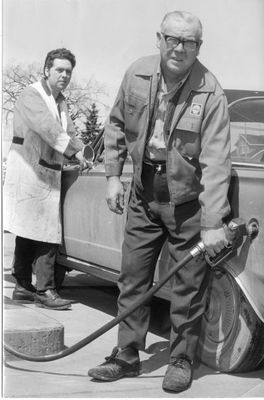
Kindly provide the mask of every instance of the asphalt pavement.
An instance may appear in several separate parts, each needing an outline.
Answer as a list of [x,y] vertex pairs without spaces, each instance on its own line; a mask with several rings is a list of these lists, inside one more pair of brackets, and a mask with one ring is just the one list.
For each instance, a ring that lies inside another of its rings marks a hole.
[[[160,300],[155,300],[150,332],[147,338],[146,351],[140,352],[141,362],[141,375],[133,378],[125,378],[115,382],[108,382],[102,383],[93,381],[86,373],[89,369],[103,362],[105,356],[109,355],[116,344],[117,326],[83,348],[69,356],[55,361],[45,362],[35,362],[25,361],[6,354],[3,366],[3,385],[2,394],[3,398],[163,398],[167,397],[190,398],[264,398],[264,370],[238,374],[224,374],[213,370],[202,364],[195,363],[193,384],[190,389],[177,395],[164,392],[161,387],[163,378],[167,365],[169,352],[168,345],[169,324],[168,319],[168,303]],[[4,233],[4,262],[3,283],[4,307],[3,311],[4,333],[7,329],[11,332],[19,327],[20,337],[25,338],[25,334],[32,330],[32,317],[35,322],[37,333],[43,332],[44,328],[53,331],[55,325],[59,331],[62,326],[63,336],[56,336],[59,345],[67,347],[71,346],[108,322],[116,315],[116,309],[117,289],[104,282],[87,275],[74,271],[70,272],[65,279],[61,296],[73,300],[72,310],[66,311],[56,311],[39,308],[34,304],[19,305],[11,300],[13,290],[15,283],[11,273],[11,266],[14,243],[14,236]],[[54,342],[45,334],[45,341],[50,340],[51,347]]]

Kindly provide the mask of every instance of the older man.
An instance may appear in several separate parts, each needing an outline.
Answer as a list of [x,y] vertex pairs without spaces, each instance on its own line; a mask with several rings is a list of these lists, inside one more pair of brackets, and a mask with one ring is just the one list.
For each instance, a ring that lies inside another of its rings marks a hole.
[[[225,95],[217,80],[197,59],[202,42],[202,27],[198,18],[187,12],[174,11],[167,14],[161,24],[161,30],[157,34],[157,45],[161,54],[139,59],[129,68],[125,75],[105,129],[106,171],[108,186],[107,202],[112,212],[123,213],[124,193],[120,178],[127,151],[131,155],[134,166],[132,189],[128,206],[128,217],[125,231],[121,272],[119,279],[120,295],[118,301],[119,314],[142,296],[152,286],[155,266],[162,246],[167,238],[171,263],[175,263],[185,255],[201,237],[209,254],[214,257],[227,243],[223,227],[223,219],[229,214],[230,208],[227,197],[231,169],[230,156],[229,118]],[[204,312],[208,273],[205,261],[201,258],[192,261],[175,275],[171,283],[171,314],[170,359],[163,383],[163,390],[180,392],[188,388],[192,381],[193,366],[200,329],[201,318]],[[90,370],[88,375],[98,380],[111,381],[127,376],[139,375],[139,350],[144,350],[146,336],[149,325],[150,305],[144,305],[125,319],[119,326],[117,346],[105,363]]]
[[[64,157],[70,159],[74,157],[80,161],[82,167],[87,166],[82,154],[83,143],[76,138],[74,126],[69,116],[64,97],[61,92],[66,88],[70,81],[75,63],[75,57],[69,50],[63,48],[50,51],[47,55],[44,66],[44,78],[40,81],[28,86],[21,94],[15,106],[14,113],[14,135],[8,158],[4,189],[4,228],[16,235],[13,269],[13,274],[17,281],[12,299],[24,301],[36,301],[39,306],[59,310],[69,309],[71,305],[70,301],[61,298],[56,290],[54,275],[54,266],[57,248],[61,240],[60,194],[61,188],[61,173]],[[35,261],[36,275],[36,289],[32,284],[32,265]]]

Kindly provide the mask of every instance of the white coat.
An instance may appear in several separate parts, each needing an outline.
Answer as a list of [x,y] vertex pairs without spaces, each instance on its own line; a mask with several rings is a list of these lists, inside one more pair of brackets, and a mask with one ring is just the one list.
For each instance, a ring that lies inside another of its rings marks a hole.
[[62,236],[61,227],[60,197],[61,191],[61,174],[64,157],[69,158],[83,148],[83,143],[76,137],[73,124],[69,116],[66,103],[62,94],[57,97],[57,105],[44,79],[27,87],[20,96],[15,106],[13,128],[13,141],[8,155],[6,176],[4,185],[3,212],[4,229],[18,236],[34,240],[53,243],[61,243]]

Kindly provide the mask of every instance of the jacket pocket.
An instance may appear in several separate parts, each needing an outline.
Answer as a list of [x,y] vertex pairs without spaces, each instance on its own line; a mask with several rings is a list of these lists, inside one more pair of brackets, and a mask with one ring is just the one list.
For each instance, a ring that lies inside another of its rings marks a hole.
[[202,123],[202,119],[201,118],[189,117],[184,117],[180,119],[176,127],[177,130],[189,131],[190,132],[196,133],[200,133]]
[[200,134],[202,119],[198,118],[187,118],[185,117],[180,120],[173,132],[172,136],[173,146],[175,146],[177,150],[182,156],[188,158],[186,159],[198,158],[200,153],[200,145],[201,141],[200,138]]
[[42,159],[40,159],[39,163],[35,170],[37,175],[38,181],[39,186],[42,186],[46,188],[50,188],[53,190],[60,190],[61,180],[61,165],[57,163],[52,162],[54,163],[47,162]]
[[28,182],[21,182],[19,186],[19,189],[17,193],[17,199],[19,202],[27,200],[32,200],[34,199],[38,201],[42,201],[48,198],[52,189],[49,187],[44,187],[43,185],[39,185],[38,182],[26,183]]
[[130,93],[126,96],[125,97],[125,112],[127,116],[132,115],[135,113],[139,114],[143,112],[146,106],[146,99],[143,98],[131,93]]
[[130,93],[125,97],[124,103],[125,101],[125,129],[127,136],[128,141],[134,140],[137,136],[139,132],[142,128],[144,123],[144,118],[145,112],[147,108],[147,103],[146,99],[139,97],[134,94]]

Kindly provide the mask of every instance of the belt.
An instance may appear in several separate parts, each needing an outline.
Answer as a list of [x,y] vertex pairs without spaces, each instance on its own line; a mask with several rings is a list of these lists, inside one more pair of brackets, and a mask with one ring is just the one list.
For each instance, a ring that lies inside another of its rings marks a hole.
[[153,162],[148,160],[146,161],[144,161],[144,165],[149,168],[151,168],[154,173],[161,174],[166,172],[166,161],[157,161]]
[[59,164],[51,164],[47,162],[43,159],[40,159],[39,161],[39,165],[40,165],[47,168],[59,171],[61,170],[61,165]]
[[22,145],[24,141],[24,138],[16,136],[14,136],[12,140],[12,143]]
[[155,201],[159,203],[170,203],[170,196],[167,179],[166,170],[166,162],[162,161],[163,162],[151,162],[150,163],[148,159],[146,163],[144,160],[142,175],[142,184],[144,191],[144,195],[148,201]]

